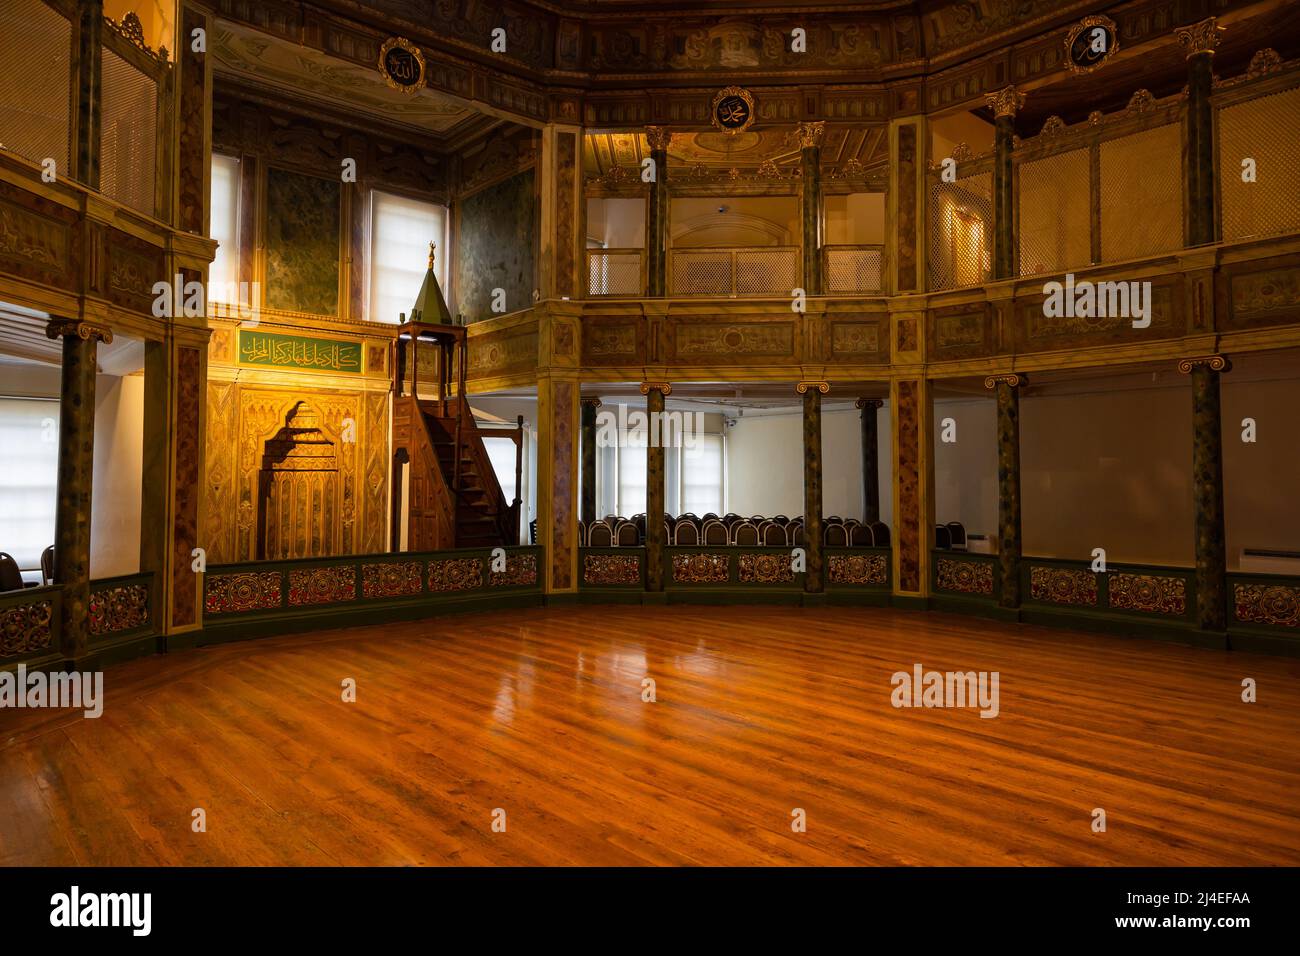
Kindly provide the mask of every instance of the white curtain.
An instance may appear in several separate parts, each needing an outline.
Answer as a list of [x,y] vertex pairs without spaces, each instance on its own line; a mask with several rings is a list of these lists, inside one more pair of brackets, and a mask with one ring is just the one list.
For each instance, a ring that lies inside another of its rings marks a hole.
[[[0,468],[0,550],[11,554],[21,569],[39,569],[42,551],[54,544],[58,450],[58,423],[60,410],[58,401],[32,399],[2,398],[0,402],[0,448],[4,448]],[[26,574],[27,579],[37,579],[38,575]]]
[[218,242],[216,256],[209,269],[209,301],[238,304],[237,286],[239,269],[237,242],[239,215],[239,162],[237,158],[214,153],[212,159],[210,202],[210,237]]
[[693,447],[682,447],[680,452],[681,466],[681,512],[702,515],[710,512],[720,514],[723,510],[723,439],[721,435],[705,434],[695,434]]
[[[409,314],[427,270],[429,243],[436,242],[435,273],[446,295],[448,251],[445,241],[447,210],[442,206],[377,191],[372,191],[371,255],[369,321],[397,323],[401,313]],[[425,319],[432,322],[436,317],[429,315]]]

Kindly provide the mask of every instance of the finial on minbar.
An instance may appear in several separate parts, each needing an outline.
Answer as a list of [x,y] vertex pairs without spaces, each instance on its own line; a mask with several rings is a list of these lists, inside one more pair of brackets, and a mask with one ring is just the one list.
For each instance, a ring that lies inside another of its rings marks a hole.
[[435,256],[436,242],[430,241],[429,247],[428,268],[431,269],[434,267]]

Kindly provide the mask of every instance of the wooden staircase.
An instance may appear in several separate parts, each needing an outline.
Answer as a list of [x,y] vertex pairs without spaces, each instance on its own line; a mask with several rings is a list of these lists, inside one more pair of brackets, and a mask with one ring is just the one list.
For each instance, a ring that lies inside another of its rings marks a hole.
[[[427,273],[408,322],[403,315],[393,353],[393,455],[391,551],[426,551],[456,548],[488,548],[518,545],[523,428],[522,416],[513,430],[480,430],[465,395],[467,337],[465,327],[451,318],[434,273],[434,248],[431,243]],[[506,500],[483,441],[484,435],[512,438],[516,443],[515,480],[516,495],[512,503]],[[420,344],[435,346],[437,380],[434,400],[420,398]]]

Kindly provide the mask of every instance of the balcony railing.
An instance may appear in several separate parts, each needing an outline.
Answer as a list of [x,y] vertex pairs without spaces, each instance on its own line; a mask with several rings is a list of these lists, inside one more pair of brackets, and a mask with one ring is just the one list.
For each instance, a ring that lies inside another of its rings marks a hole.
[[765,246],[741,248],[693,248],[672,250],[669,259],[668,285],[672,295],[739,296],[788,295],[801,284],[800,248],[796,246]]
[[881,291],[884,266],[884,246],[876,244],[828,245],[823,248],[823,274],[825,293],[830,294],[850,294],[877,293]]
[[644,250],[637,248],[587,249],[588,296],[641,296],[646,291]]

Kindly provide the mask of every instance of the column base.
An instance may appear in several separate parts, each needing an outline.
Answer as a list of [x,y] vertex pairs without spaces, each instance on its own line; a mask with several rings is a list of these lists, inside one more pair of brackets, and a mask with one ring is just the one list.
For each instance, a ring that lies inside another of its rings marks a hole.
[[666,591],[647,591],[642,593],[642,599],[641,603],[644,605],[665,606],[668,604],[668,595]]

